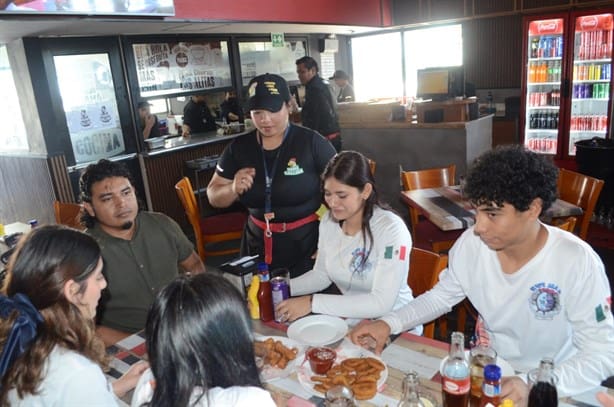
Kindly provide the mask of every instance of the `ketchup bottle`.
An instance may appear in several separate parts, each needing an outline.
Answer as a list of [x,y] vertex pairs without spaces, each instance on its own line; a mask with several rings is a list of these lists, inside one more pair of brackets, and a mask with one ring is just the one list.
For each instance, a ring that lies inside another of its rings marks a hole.
[[273,320],[274,316],[270,276],[267,263],[262,262],[258,264],[258,270],[260,278],[260,284],[258,294],[258,301],[261,321],[265,322]]

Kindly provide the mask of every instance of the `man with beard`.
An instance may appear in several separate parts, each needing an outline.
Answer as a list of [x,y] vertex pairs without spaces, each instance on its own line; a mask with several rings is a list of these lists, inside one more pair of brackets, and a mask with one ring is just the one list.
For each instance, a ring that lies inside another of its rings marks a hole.
[[176,223],[164,214],[139,210],[133,179],[127,168],[122,164],[103,159],[87,167],[80,178],[80,194],[84,209],[81,215],[81,222],[100,245],[104,262],[104,272],[108,285],[105,298],[101,299],[98,312],[100,325],[96,330],[108,346],[126,336],[144,328],[148,309],[160,289],[179,275],[180,270],[187,273],[198,273],[206,271],[204,265],[190,242]]

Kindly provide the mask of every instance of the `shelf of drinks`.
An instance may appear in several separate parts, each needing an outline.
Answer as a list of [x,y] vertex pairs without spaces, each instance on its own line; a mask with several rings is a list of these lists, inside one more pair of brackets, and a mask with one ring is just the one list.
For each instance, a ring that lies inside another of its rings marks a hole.
[[551,135],[552,134],[556,134],[558,133],[558,129],[550,129],[530,128],[526,128],[525,131],[528,134],[537,134],[539,133]]
[[560,109],[560,106],[547,105],[541,106],[536,105],[534,106],[529,105],[528,107],[527,105],[527,109],[536,110],[555,110],[555,111]]
[[553,86],[561,86],[561,82],[559,81],[555,81],[557,82],[528,82],[527,85],[530,86],[538,86],[542,85]]
[[608,102],[609,100],[609,98],[572,98],[572,103],[575,102],[589,102],[593,101],[602,102]]
[[611,60],[611,58],[603,58],[599,59],[576,59],[572,62],[575,64],[595,63],[609,63]]
[[543,61],[553,61],[562,60],[562,57],[539,57],[535,58],[528,58],[529,63],[530,62]]
[[587,138],[597,137],[602,136],[600,137],[605,138],[607,131],[603,130],[570,130],[570,134],[572,134],[578,136],[582,135],[582,134],[586,135]]
[[610,81],[610,79],[587,79],[583,80],[575,79],[573,81],[574,84],[589,83],[609,83]]

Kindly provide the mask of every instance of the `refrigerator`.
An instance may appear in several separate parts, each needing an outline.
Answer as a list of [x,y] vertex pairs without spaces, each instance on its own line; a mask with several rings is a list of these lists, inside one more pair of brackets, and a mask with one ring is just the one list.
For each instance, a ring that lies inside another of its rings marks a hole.
[[553,156],[556,160],[575,160],[575,142],[596,137],[607,138],[611,121],[612,69],[612,52],[614,8],[596,11],[585,10],[558,14],[524,17],[523,68],[520,126],[523,143],[529,150]]

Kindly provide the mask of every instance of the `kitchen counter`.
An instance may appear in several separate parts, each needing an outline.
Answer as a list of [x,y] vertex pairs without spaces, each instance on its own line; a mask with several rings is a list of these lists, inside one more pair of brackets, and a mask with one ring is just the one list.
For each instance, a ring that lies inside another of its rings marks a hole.
[[164,146],[159,148],[151,149],[141,154],[145,157],[151,157],[163,154],[166,154],[182,150],[196,147],[208,144],[222,142],[231,140],[248,132],[237,133],[228,135],[218,135],[216,131],[208,131],[210,132],[196,133],[187,138],[181,136],[173,137],[169,137],[164,140]]

